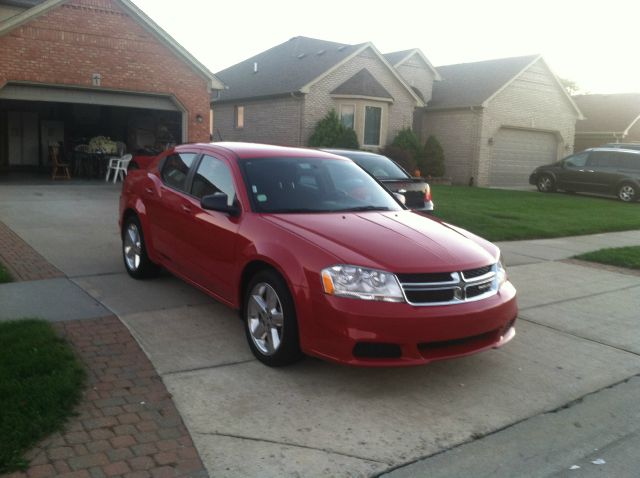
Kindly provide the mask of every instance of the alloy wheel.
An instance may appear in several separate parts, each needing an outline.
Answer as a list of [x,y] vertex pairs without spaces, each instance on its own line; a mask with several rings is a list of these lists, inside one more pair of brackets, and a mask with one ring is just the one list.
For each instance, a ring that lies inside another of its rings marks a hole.
[[132,222],[128,224],[124,237],[123,245],[125,261],[128,268],[133,271],[137,271],[141,263],[142,253],[141,238],[139,230],[135,223]]
[[621,200],[625,202],[630,202],[634,200],[636,193],[635,189],[632,185],[626,184],[621,186],[619,190],[618,195]]
[[251,338],[257,349],[263,354],[267,356],[274,355],[278,350],[283,340],[284,320],[283,308],[280,299],[272,286],[265,282],[260,282],[254,286],[250,293],[247,314],[248,325]]
[[542,176],[538,181],[538,189],[542,192],[549,192],[552,190],[553,184],[553,180],[548,176]]

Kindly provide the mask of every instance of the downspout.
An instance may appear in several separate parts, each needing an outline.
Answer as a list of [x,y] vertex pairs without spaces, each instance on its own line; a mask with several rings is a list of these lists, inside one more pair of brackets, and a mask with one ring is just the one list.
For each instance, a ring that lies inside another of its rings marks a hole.
[[480,154],[482,146],[481,142],[482,138],[482,113],[483,107],[471,106],[468,108],[472,114],[475,114],[477,122],[475,129],[475,144],[471,167],[470,166],[468,186],[477,186],[480,166]]
[[298,91],[290,92],[290,96],[295,99],[298,99],[299,103],[298,108],[299,113],[298,138],[298,146],[305,146],[303,143],[303,138],[304,120],[303,116],[304,110],[303,106],[305,105],[303,100],[304,94]]

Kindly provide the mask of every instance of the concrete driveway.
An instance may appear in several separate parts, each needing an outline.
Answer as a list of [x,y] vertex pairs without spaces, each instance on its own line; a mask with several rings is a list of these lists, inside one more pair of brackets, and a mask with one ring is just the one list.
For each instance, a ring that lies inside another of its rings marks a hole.
[[[0,192],[1,220],[68,276],[69,284],[84,291],[95,302],[118,315],[143,347],[171,392],[211,477],[350,476],[468,476],[471,469],[473,476],[547,476],[577,466],[588,469],[596,440],[601,449],[624,436],[637,436],[640,425],[638,407],[629,406],[624,397],[640,388],[633,377],[640,373],[640,330],[636,324],[640,307],[640,277],[559,261],[579,252],[617,245],[640,244],[640,232],[501,244],[511,279],[519,289],[521,311],[515,340],[502,349],[462,359],[407,369],[365,369],[342,367],[312,359],[285,369],[270,369],[255,361],[246,344],[241,323],[233,312],[169,275],[145,283],[128,278],[122,265],[117,224],[118,188],[110,185],[74,185],[30,186],[2,186]],[[576,414],[592,415],[606,409],[611,413],[579,433],[582,439],[551,440],[578,429]],[[590,442],[584,438],[599,431],[604,419],[609,432]],[[623,456],[625,448],[611,448],[612,456]],[[550,457],[549,444],[564,450]],[[535,461],[543,455],[545,467]],[[49,300],[44,294],[33,302]]]

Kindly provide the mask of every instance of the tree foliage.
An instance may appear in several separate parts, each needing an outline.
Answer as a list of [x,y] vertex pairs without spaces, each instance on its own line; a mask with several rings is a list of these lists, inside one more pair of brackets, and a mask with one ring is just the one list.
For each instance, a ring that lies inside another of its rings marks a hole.
[[567,92],[571,95],[575,95],[576,94],[580,91],[580,87],[579,86],[575,81],[568,79],[559,77],[558,79]]
[[424,176],[441,177],[445,175],[445,160],[443,148],[435,136],[432,135],[428,137],[421,156],[418,162]]
[[417,136],[414,131],[410,128],[405,128],[400,130],[392,142],[391,145],[402,149],[410,153],[415,161],[422,151],[422,146]]
[[335,110],[331,109],[324,118],[318,122],[308,142],[309,146],[316,147],[337,147],[355,149],[359,149],[359,144],[354,130],[343,126]]

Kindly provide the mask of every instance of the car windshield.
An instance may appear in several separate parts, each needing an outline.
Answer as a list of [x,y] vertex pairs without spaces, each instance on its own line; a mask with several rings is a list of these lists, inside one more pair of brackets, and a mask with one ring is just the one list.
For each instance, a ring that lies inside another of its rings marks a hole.
[[339,153],[335,154],[341,154],[351,159],[368,172],[380,180],[399,179],[407,179],[408,177],[406,173],[391,160],[385,156],[368,154],[348,153],[350,154]]
[[403,209],[390,194],[361,169],[351,161],[299,157],[301,158],[270,158],[246,159],[241,161],[248,193],[250,197],[255,211],[269,213],[307,213],[369,211],[395,211]]

